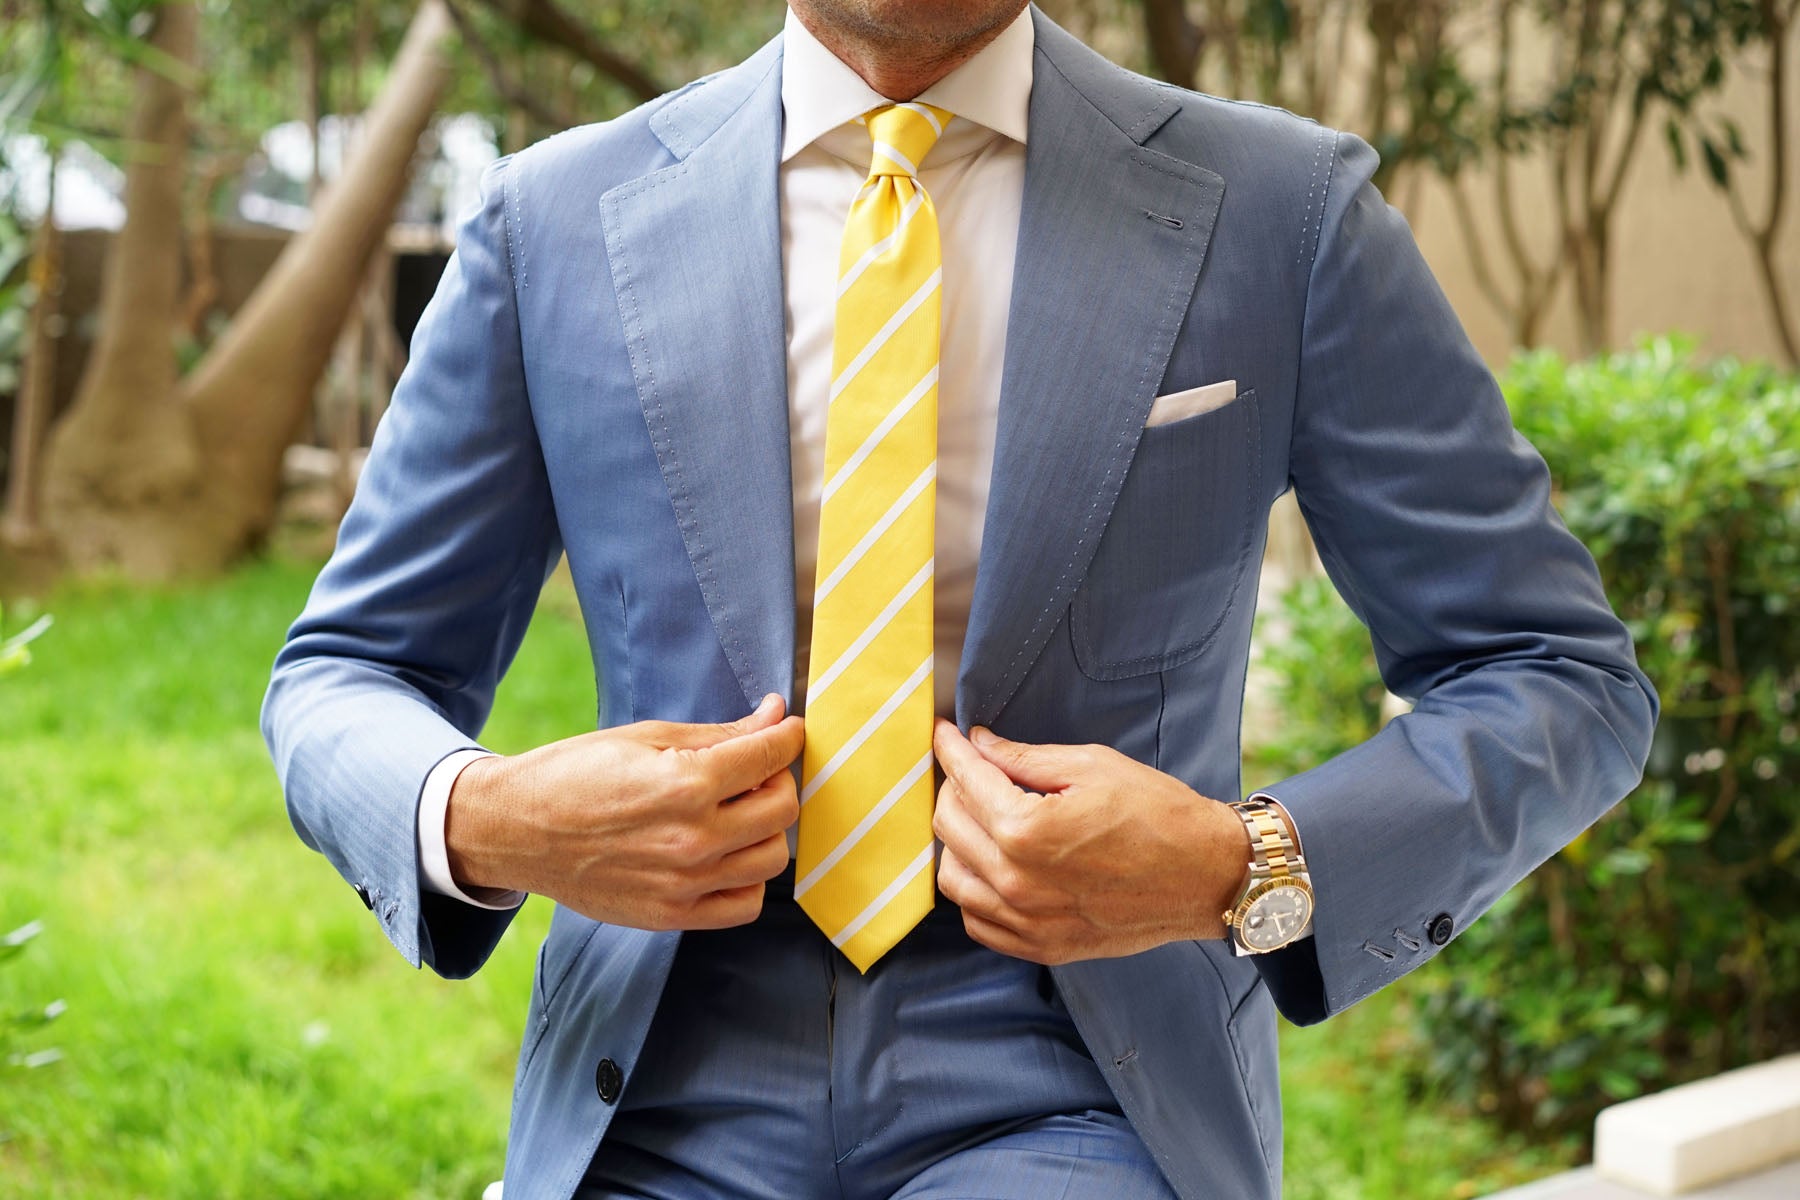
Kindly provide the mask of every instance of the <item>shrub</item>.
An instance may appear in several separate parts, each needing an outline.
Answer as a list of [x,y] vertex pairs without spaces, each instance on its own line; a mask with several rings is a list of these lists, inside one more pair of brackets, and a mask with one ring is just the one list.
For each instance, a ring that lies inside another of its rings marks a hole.
[[[1800,613],[1800,379],[1754,363],[1699,361],[1690,343],[1664,338],[1603,360],[1570,364],[1547,352],[1520,356],[1502,378],[1517,425],[1550,463],[1559,511],[1596,555],[1611,601],[1633,633],[1641,665],[1659,687],[1665,706],[1643,785],[1607,816],[1510,893],[1451,949],[1452,963],[1418,978],[1418,1046],[1426,1080],[1521,1128],[1584,1132],[1601,1106],[1800,1047]],[[1334,746],[1344,713],[1366,711],[1356,671],[1373,666],[1364,638],[1352,664],[1291,673],[1281,687],[1314,728],[1292,738]],[[1298,646],[1341,646],[1347,610],[1303,599],[1295,609]]]
[[1366,631],[1326,578],[1319,576],[1299,580],[1278,596],[1272,609],[1259,610],[1257,621],[1261,667],[1272,674],[1280,725],[1271,737],[1253,749],[1258,776],[1274,779],[1297,774],[1365,741],[1379,729],[1384,689]]

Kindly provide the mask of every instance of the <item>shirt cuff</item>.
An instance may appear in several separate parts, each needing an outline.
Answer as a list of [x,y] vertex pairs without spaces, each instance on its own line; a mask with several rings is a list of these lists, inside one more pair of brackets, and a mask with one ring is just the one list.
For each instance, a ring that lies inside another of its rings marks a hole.
[[422,790],[418,810],[417,836],[422,883],[427,889],[479,908],[502,911],[517,908],[527,896],[525,892],[486,888],[464,889],[457,884],[450,870],[446,838],[447,809],[453,786],[463,769],[473,761],[495,755],[480,749],[465,749],[446,756],[429,773]]

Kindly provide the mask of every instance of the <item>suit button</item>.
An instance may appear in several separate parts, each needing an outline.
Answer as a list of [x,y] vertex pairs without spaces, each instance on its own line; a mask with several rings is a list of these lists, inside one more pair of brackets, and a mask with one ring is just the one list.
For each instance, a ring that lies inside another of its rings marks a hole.
[[600,1061],[596,1073],[596,1085],[599,1098],[607,1105],[615,1104],[621,1093],[624,1080],[623,1073],[615,1061],[609,1058],[605,1058]]
[[1429,922],[1428,929],[1428,937],[1433,944],[1441,947],[1447,944],[1451,939],[1454,932],[1454,920],[1448,913],[1440,913]]
[[367,888],[360,884],[354,885],[354,891],[366,908],[373,910],[373,903],[371,894]]

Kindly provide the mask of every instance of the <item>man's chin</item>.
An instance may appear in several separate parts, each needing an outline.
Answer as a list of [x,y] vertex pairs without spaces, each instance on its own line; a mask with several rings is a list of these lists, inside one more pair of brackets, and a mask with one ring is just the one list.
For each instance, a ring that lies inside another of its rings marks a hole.
[[1011,22],[1025,6],[1024,0],[792,0],[792,7],[817,37],[822,26],[857,40],[948,51],[982,41]]

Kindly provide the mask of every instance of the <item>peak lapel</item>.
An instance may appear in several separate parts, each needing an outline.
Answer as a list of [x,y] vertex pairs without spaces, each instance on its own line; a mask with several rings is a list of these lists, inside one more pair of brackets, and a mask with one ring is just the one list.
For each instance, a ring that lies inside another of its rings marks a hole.
[[652,120],[652,129],[679,161],[610,191],[599,201],[607,251],[640,401],[686,548],[724,652],[750,704],[769,692],[790,696],[794,643],[794,584],[792,507],[777,183],[781,123],[779,42],[775,42],[739,67],[698,85],[669,102]]
[[1086,573],[1123,481],[1196,284],[1223,194],[1223,180],[1204,169],[1141,145],[1179,109],[1179,94],[1122,72],[1035,12],[1037,35],[1025,185],[993,469],[978,571],[957,693],[957,721],[963,726],[991,723],[1017,691]]

